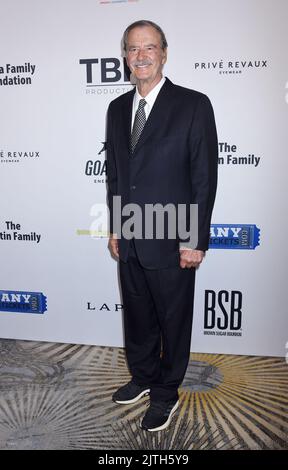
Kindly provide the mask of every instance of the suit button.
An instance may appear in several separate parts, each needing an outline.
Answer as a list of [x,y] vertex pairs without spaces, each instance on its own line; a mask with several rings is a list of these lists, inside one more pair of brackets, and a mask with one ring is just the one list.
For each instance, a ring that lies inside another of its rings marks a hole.
[[135,184],[134,186],[133,184],[130,188],[131,190],[135,190],[136,188]]

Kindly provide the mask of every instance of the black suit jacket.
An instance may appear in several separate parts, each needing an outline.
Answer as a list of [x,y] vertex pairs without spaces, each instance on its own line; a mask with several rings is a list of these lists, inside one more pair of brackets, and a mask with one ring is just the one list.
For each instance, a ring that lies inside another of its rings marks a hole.
[[[207,95],[175,85],[167,78],[157,97],[136,147],[132,156],[130,152],[130,145],[132,106],[135,89],[119,97],[110,103],[107,118],[107,165],[108,187],[108,204],[110,212],[110,232],[119,232],[119,227],[113,227],[113,195],[121,196],[122,209],[125,204],[136,203],[144,210],[147,204],[198,204],[198,240],[196,248],[204,251],[208,249],[211,217],[215,197],[217,181],[218,145],[213,109]],[[135,239],[135,244],[140,262],[144,267],[158,269],[179,264],[179,243],[183,240],[178,236],[174,239],[168,239],[166,231],[163,239]],[[120,237],[119,242],[120,260],[127,261],[130,240]],[[128,219],[122,216],[121,223]]]

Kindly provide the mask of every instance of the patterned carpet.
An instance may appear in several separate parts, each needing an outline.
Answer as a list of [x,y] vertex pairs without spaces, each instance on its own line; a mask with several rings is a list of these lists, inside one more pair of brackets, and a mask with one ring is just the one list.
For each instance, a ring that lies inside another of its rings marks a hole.
[[162,432],[150,433],[140,430],[139,423],[148,403],[149,397],[134,405],[119,406],[111,401],[111,395],[119,386],[127,382],[129,378],[123,349],[115,348],[10,340],[0,340],[0,449],[85,449],[116,450],[139,449],[143,450],[166,449],[183,450],[208,449],[288,449],[288,366],[283,358],[202,354],[191,354],[191,359],[180,393],[181,407],[174,417],[172,426]]

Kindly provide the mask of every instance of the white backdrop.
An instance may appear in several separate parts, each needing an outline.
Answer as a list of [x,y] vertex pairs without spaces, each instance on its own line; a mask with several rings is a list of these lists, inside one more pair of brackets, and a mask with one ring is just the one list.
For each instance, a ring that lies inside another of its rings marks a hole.
[[215,110],[219,139],[219,184],[211,231],[211,247],[197,275],[195,307],[191,350],[201,352],[284,356],[288,332],[286,304],[287,252],[285,244],[287,229],[286,203],[288,86],[287,23],[288,4],[286,0],[201,0],[145,0],[133,1],[61,0],[0,0],[0,91],[1,113],[0,158],[1,209],[0,214],[0,337],[75,343],[123,346],[122,312],[116,264],[107,249],[105,213],[106,193],[105,150],[105,114],[110,101],[131,88],[125,77],[121,55],[120,40],[126,26],[137,19],[150,19],[160,24],[166,33],[169,46],[165,74],[175,83],[204,92],[210,97]]

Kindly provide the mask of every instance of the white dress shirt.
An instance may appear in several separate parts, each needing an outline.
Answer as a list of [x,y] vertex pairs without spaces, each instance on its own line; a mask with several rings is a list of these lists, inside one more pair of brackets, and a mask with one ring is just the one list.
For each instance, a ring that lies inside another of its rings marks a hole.
[[[156,99],[160,90],[164,84],[166,79],[165,77],[162,77],[158,84],[149,92],[145,98],[146,103],[147,103],[144,108],[146,119],[147,120]],[[136,89],[133,100],[132,114],[131,127],[131,132],[132,132],[135,115],[138,108],[140,99],[144,99],[143,98],[139,93],[139,92],[136,86]]]

